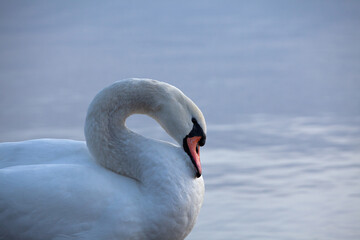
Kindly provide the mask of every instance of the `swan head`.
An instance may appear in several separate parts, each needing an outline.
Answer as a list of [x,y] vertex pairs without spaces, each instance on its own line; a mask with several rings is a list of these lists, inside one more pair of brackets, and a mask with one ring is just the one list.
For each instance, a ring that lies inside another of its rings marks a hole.
[[158,104],[158,109],[155,117],[169,135],[174,138],[187,154],[194,166],[195,170],[195,175],[198,179],[202,173],[200,158],[200,147],[205,145],[206,139],[206,124],[205,119],[202,113],[192,100],[175,87],[166,83],[161,82],[157,82],[157,84],[161,84],[164,91],[158,95],[162,95]]

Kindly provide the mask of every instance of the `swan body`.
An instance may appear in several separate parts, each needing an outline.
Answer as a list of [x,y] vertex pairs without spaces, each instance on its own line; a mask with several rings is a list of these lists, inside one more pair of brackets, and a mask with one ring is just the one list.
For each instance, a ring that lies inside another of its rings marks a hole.
[[[192,101],[179,90],[169,84],[147,79],[129,79],[117,82],[101,91],[90,104],[85,125],[86,142],[67,140],[45,139],[0,144],[0,239],[110,239],[184,239],[193,227],[202,204],[204,193],[204,185],[198,151],[198,147],[205,143],[206,124],[201,112]],[[125,125],[126,118],[135,113],[147,114],[152,117],[178,142],[180,146],[157,140],[146,138],[127,129]]]

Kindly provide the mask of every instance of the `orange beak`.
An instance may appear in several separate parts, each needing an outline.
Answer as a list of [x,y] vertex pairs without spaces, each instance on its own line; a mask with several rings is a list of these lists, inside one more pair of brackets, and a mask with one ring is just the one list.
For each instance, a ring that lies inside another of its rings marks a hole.
[[198,142],[200,141],[201,137],[199,136],[194,136],[196,137],[187,138],[187,143],[191,156],[191,160],[192,160],[197,172],[197,177],[200,177],[202,173],[200,158],[200,152]]

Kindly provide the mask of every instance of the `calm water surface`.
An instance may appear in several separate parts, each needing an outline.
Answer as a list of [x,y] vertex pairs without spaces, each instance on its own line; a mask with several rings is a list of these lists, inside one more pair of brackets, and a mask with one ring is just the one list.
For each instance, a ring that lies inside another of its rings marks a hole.
[[[298,117],[262,115],[248,115],[236,124],[208,125],[208,141],[206,147],[202,149],[203,174],[206,185],[206,192],[204,204],[195,227],[187,239],[318,239],[360,239],[359,223],[360,219],[360,118],[342,118],[334,116]],[[148,136],[159,138],[165,137],[165,133],[153,127],[135,128],[133,129]],[[144,119],[135,117],[129,126],[135,126],[136,122]]]

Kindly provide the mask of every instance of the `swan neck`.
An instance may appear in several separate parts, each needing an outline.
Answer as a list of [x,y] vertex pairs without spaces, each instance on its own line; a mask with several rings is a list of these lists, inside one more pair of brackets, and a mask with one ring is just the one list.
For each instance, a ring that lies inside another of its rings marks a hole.
[[156,99],[149,90],[149,86],[143,83],[131,81],[131,82],[116,83],[105,89],[98,94],[90,105],[86,119],[85,126],[85,136],[88,148],[90,152],[97,162],[112,171],[132,178],[140,181],[142,176],[143,169],[140,159],[142,148],[144,144],[149,144],[147,139],[138,134],[134,133],[125,126],[125,122],[128,117],[133,114],[145,114],[153,117],[156,112],[157,104]]

